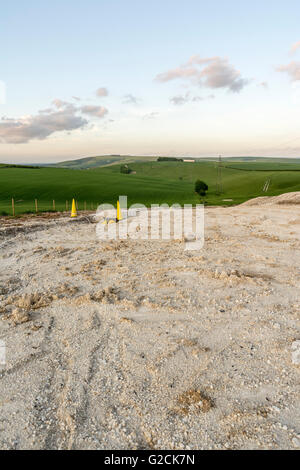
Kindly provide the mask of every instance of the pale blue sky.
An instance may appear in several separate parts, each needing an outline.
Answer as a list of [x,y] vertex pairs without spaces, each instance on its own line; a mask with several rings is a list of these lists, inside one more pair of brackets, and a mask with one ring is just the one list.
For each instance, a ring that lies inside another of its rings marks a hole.
[[[223,155],[272,155],[300,156],[300,47],[291,52],[291,47],[300,41],[300,3],[295,0],[238,1],[164,0],[147,2],[142,0],[55,0],[50,2],[33,0],[20,0],[2,4],[0,22],[1,57],[0,80],[6,84],[6,102],[0,105],[0,115],[4,117],[0,122],[0,161],[51,161],[93,155],[117,153],[128,154]],[[105,88],[109,96],[95,96],[98,88]],[[53,99],[65,102],[53,104]]]

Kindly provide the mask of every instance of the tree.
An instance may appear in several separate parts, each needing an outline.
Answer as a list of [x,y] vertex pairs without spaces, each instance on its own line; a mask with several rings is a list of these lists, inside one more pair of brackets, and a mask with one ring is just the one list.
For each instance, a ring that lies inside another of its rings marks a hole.
[[129,165],[122,165],[120,168],[120,172],[124,174],[130,174],[132,170],[127,166]]
[[195,184],[195,192],[200,196],[205,197],[208,190],[208,185],[204,182],[200,180],[197,180]]

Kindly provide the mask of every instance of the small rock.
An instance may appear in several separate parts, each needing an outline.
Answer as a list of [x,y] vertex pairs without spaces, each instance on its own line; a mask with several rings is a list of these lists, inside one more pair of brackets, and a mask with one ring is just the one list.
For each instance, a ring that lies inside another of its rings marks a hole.
[[296,446],[297,448],[300,447],[300,440],[298,438],[294,438],[293,437],[292,442],[295,448]]
[[14,309],[10,317],[9,318],[13,323],[16,326],[20,324],[26,323],[30,321],[30,315],[28,312],[21,310],[23,309],[16,308],[18,309]]
[[298,341],[294,341],[292,345],[292,363],[296,365],[300,365],[300,340],[296,340]]

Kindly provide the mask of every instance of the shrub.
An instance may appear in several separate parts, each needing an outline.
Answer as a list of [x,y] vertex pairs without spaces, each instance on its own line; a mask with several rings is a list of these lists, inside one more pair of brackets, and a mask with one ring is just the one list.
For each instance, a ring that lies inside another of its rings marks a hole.
[[208,185],[204,182],[200,180],[197,180],[195,184],[195,192],[200,196],[205,197],[208,190]]
[[127,166],[129,165],[122,165],[120,168],[120,172],[123,174],[130,174],[132,170]]

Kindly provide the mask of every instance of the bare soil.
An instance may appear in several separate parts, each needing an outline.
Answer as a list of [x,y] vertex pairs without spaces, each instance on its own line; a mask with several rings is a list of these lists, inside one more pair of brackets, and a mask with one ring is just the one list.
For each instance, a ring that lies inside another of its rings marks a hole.
[[66,215],[60,217],[12,219],[0,225],[0,339],[6,344],[6,364],[0,365],[0,449],[295,449],[300,447],[299,366],[295,349],[300,339],[300,266],[300,209],[296,204],[273,204],[206,209],[205,244],[201,251],[184,251],[184,241],[98,241],[95,235],[95,225],[89,215],[71,221]]

